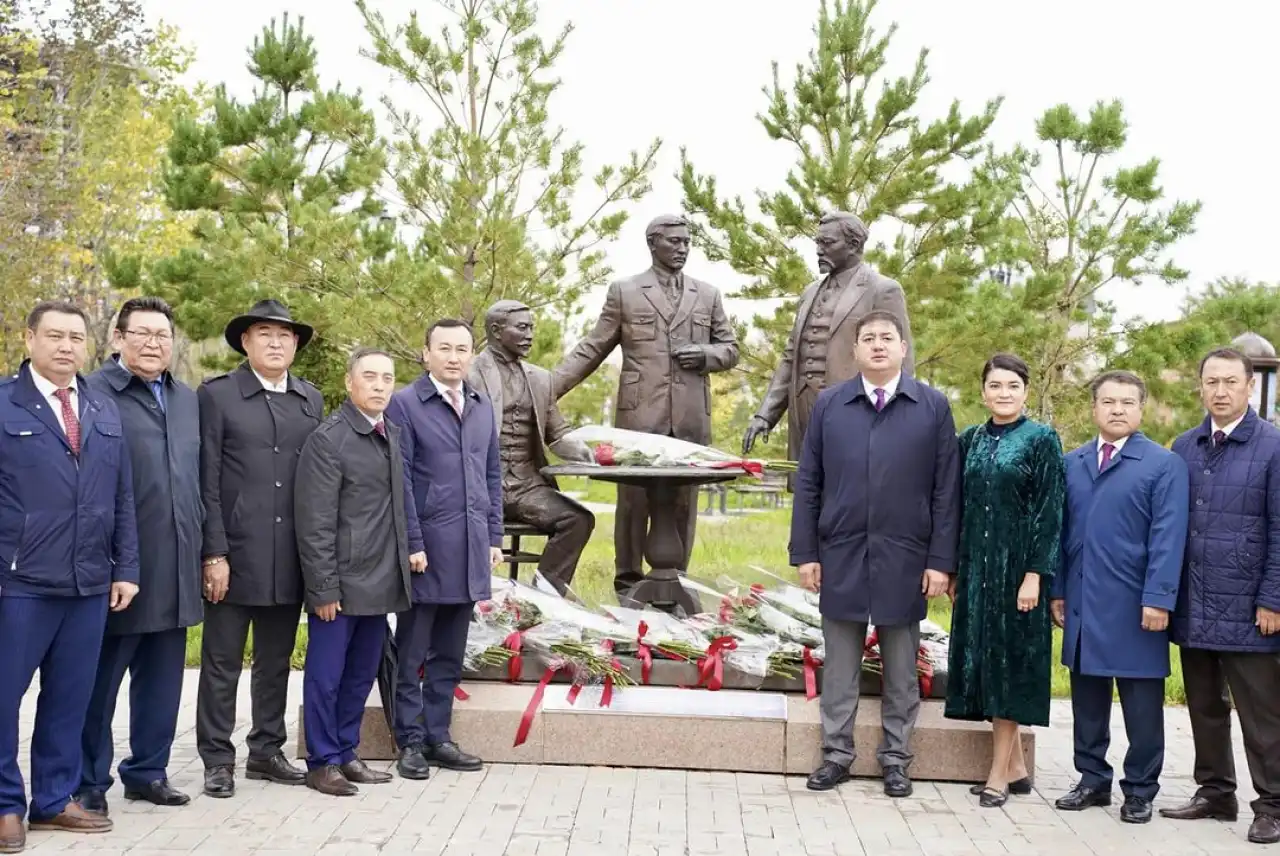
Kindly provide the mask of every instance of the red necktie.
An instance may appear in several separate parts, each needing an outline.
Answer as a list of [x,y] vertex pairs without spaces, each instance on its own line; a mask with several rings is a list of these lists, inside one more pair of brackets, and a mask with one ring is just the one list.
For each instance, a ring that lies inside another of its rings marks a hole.
[[1112,456],[1115,450],[1115,446],[1110,443],[1104,443],[1102,447],[1102,455],[1101,464],[1099,468],[1100,472],[1106,468],[1112,460]]
[[379,436],[386,437],[385,425],[381,419],[377,422],[373,424],[373,429]]
[[54,396],[61,402],[61,411],[67,438],[74,454],[78,455],[80,451],[81,437],[79,421],[75,409],[71,403],[71,389],[58,389],[54,391]]

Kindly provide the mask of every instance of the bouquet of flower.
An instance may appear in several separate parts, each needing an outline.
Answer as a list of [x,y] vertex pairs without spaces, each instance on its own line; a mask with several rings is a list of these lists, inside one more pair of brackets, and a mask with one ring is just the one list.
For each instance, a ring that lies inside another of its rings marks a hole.
[[671,467],[689,466],[735,470],[754,476],[761,476],[764,469],[783,471],[794,471],[796,464],[788,461],[765,461],[744,459],[713,448],[667,436],[591,424],[576,429],[565,436],[590,446],[596,464],[604,466]]
[[[920,698],[928,698],[931,694],[933,681],[935,674],[935,663],[923,643],[917,650],[916,671],[920,686]],[[868,634],[864,646],[863,662],[862,671],[883,676],[883,662],[878,643],[878,630],[873,627]]]
[[487,667],[502,667],[507,665],[514,653],[503,644],[508,634],[506,630],[495,623],[481,620],[470,623],[463,663],[464,669],[468,671],[479,671]]

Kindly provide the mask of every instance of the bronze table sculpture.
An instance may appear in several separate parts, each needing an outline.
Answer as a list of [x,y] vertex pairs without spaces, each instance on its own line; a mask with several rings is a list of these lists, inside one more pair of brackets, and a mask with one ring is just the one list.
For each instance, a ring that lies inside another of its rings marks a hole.
[[586,445],[564,436],[571,430],[561,414],[552,391],[551,372],[525,362],[534,338],[534,317],[529,307],[517,301],[503,300],[492,305],[486,315],[487,345],[472,361],[469,382],[491,400],[499,434],[505,519],[527,524],[550,534],[538,565],[539,572],[562,594],[568,590],[582,552],[594,529],[594,516],[589,510],[560,493],[556,481],[541,472],[548,464],[544,444],[566,461],[591,461]]
[[816,241],[819,270],[823,277],[809,284],[801,296],[794,326],[760,407],[752,418],[743,439],[743,455],[749,454],[758,436],[767,436],[784,414],[788,414],[788,458],[798,461],[805,431],[814,402],[821,389],[851,379],[859,372],[854,359],[854,332],[858,318],[874,310],[890,311],[902,321],[909,350],[902,370],[909,375],[913,370],[914,352],[904,292],[898,282],[880,275],[862,260],[869,232],[859,217],[847,212],[831,212],[821,218]]
[[674,612],[677,607],[687,616],[700,611],[697,598],[686,590],[678,578],[688,570],[688,552],[685,548],[684,519],[676,499],[680,493],[695,491],[701,485],[734,480],[742,475],[742,471],[688,466],[661,467],[653,466],[605,466],[567,464],[548,467],[542,471],[548,476],[583,477],[617,483],[620,497],[624,487],[646,496],[649,513],[649,527],[642,545],[644,557],[652,570],[648,575],[637,574],[638,578],[627,590],[618,594],[620,606],[638,607],[648,604]]
[[[663,216],[652,221],[646,230],[653,266],[641,274],[610,284],[601,314],[593,330],[570,351],[554,372],[555,396],[559,399],[593,373],[617,346],[622,346],[622,363],[614,426],[672,437],[704,445],[711,443],[711,395],[709,373],[731,370],[740,358],[735,336],[717,289],[682,272],[690,247],[689,227],[682,216]],[[619,483],[615,527],[615,589],[621,596],[643,579],[643,555],[652,512],[644,490],[633,482]],[[682,559],[674,565],[686,569],[693,544],[697,518],[696,487],[673,485],[670,498],[681,531]]]

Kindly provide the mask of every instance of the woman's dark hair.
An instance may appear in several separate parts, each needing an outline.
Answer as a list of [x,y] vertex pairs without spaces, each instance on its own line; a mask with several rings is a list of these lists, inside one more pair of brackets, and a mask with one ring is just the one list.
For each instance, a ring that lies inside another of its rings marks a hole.
[[984,385],[992,371],[1003,370],[1011,372],[1018,376],[1022,381],[1024,386],[1029,384],[1029,369],[1026,363],[1016,355],[1005,353],[998,353],[990,358],[985,364],[982,371],[982,381]]

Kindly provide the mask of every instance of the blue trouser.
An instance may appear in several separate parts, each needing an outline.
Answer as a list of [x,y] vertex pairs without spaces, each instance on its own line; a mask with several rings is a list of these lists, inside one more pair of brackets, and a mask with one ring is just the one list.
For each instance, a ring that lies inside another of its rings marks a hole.
[[[395,717],[397,744],[402,747],[417,744],[434,745],[450,741],[450,725],[455,690],[460,680],[473,603],[457,604],[417,604],[397,615],[396,642],[398,656]],[[425,669],[425,676],[419,681],[419,669]]]
[[121,683],[126,672],[130,674],[129,697],[130,724],[129,729],[130,755],[119,764],[120,779],[126,790],[139,790],[153,782],[167,778],[167,768],[176,730],[185,670],[186,628],[143,634],[107,635],[104,641],[82,737],[83,760],[80,789],[106,791],[112,786],[113,736],[112,725]]
[[1114,683],[1118,689],[1129,746],[1124,761],[1124,777],[1120,783],[1123,794],[1151,801],[1158,794],[1164,756],[1164,680],[1159,678],[1117,678],[1082,675],[1072,672],[1070,676],[1074,737],[1074,760],[1082,786],[1107,791],[1111,790],[1113,771],[1105,756],[1110,744],[1110,726]]
[[53,598],[0,594],[0,815],[25,814],[28,807],[18,760],[20,704],[38,669],[41,677],[30,755],[32,786],[29,815],[32,820],[45,820],[61,814],[80,784],[81,764],[80,741],[105,628],[108,596]]
[[308,640],[304,672],[304,728],[309,768],[346,764],[355,760],[364,713],[370,692],[376,680],[388,623],[384,615],[352,617],[339,613],[333,621],[323,621],[313,614],[308,616]]

